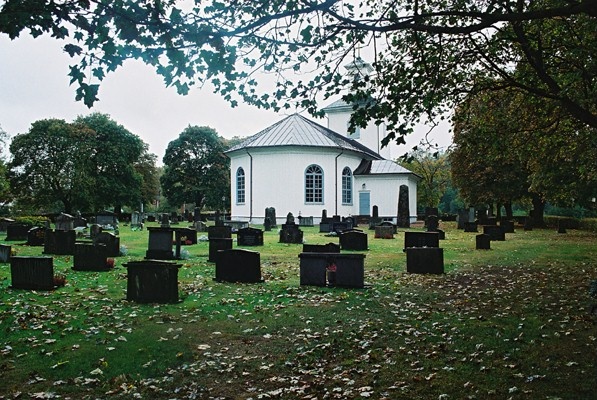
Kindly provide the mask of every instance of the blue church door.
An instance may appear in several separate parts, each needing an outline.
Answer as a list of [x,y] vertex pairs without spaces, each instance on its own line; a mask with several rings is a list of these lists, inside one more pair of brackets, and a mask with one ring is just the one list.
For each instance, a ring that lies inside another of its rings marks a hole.
[[368,191],[362,191],[360,192],[359,193],[359,215],[371,215],[370,206],[370,192]]

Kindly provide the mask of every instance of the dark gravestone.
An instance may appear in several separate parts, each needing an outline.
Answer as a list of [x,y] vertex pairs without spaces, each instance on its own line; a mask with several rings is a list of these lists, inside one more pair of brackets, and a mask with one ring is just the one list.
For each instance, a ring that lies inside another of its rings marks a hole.
[[0,218],[0,232],[6,232],[7,230],[8,225],[16,223],[15,222],[15,220],[9,218],[1,217]]
[[156,216],[154,215],[148,215],[147,220],[149,222],[156,222]]
[[497,225],[484,225],[483,228],[483,233],[488,235],[490,236],[490,240],[495,241],[505,241],[505,233],[502,227]]
[[331,220],[327,219],[326,220],[325,222],[322,220],[319,225],[319,232],[322,233],[327,233],[332,232],[332,227],[333,223]]
[[317,256],[313,257],[308,254],[326,254],[328,253],[314,252],[305,253],[304,252],[299,254],[300,262],[299,272],[300,274],[300,285],[319,286],[327,286],[326,272],[327,268],[330,264],[331,258],[328,259],[329,256]]
[[259,229],[248,227],[250,228],[243,228],[238,230],[237,235],[237,246],[263,246],[264,243],[263,238],[263,231]]
[[92,224],[89,229],[90,229],[90,238],[93,240],[101,233],[103,229],[102,228],[99,224]]
[[208,237],[211,241],[212,238],[231,238],[232,236],[232,230],[230,226],[225,226],[221,225],[223,226],[212,226],[208,227]]
[[217,258],[220,250],[229,250],[233,248],[233,238],[210,238],[209,241],[209,251],[208,262],[217,262]]
[[218,251],[215,270],[215,280],[221,282],[257,283],[263,282],[261,274],[260,257],[260,253],[244,249],[231,249],[227,250],[222,250]]
[[365,251],[368,250],[368,238],[367,234],[361,231],[353,230],[345,231],[339,236],[341,249],[343,250]]
[[160,226],[163,228],[168,228],[170,225],[170,217],[168,214],[164,213],[160,215]]
[[327,214],[327,210],[325,209],[322,210],[321,221],[324,222],[322,221],[327,221],[328,219]]
[[383,222],[382,218],[379,217],[378,205],[373,205],[372,210],[372,216],[369,220],[369,229],[372,230],[378,225]]
[[[365,255],[356,253],[353,254],[343,254],[337,255],[332,258],[332,262],[335,262],[336,269],[335,274],[335,282],[332,283],[328,277],[328,283],[331,283],[333,286],[351,288],[364,288],[364,261]],[[332,272],[333,265],[327,268],[328,272]]]
[[53,290],[55,287],[54,280],[53,261],[53,257],[22,257],[16,256],[10,258],[11,278],[11,284],[13,289],[40,290]]
[[562,234],[563,234],[567,233],[566,228],[567,228],[567,224],[565,220],[561,219],[558,219],[557,224],[557,233]]
[[533,221],[531,217],[526,217],[524,221],[524,231],[532,231],[533,229]]
[[202,221],[198,221],[194,222],[195,231],[198,232],[206,232],[208,231],[206,223]]
[[282,229],[280,231],[280,236],[279,243],[286,243],[301,244],[303,241],[303,233],[295,223],[292,213],[288,213],[286,223],[282,225]]
[[265,217],[264,220],[264,231],[271,231],[272,227],[272,225],[271,221],[269,217]]
[[443,274],[444,270],[443,249],[435,247],[411,247],[406,249],[407,272],[421,274]]
[[44,245],[45,237],[45,228],[41,227],[33,227],[28,231],[27,244],[27,245],[32,246],[42,246]]
[[393,239],[394,237],[394,227],[392,226],[385,226],[380,224],[380,225],[375,226],[375,234],[374,238],[379,239]]
[[476,209],[476,218],[480,225],[481,223],[485,221],[488,216],[488,212],[487,208],[483,207],[481,207]]
[[265,217],[270,219],[270,228],[277,228],[276,212],[274,207],[269,207],[265,209]]
[[300,285],[326,286],[326,271],[328,274],[328,285],[333,286],[355,288],[364,288],[364,261],[365,255],[356,253],[352,254],[324,253],[300,253]]
[[131,229],[136,230],[142,230],[143,226],[142,219],[142,214],[137,211],[136,211],[131,214]]
[[333,243],[326,244],[303,244],[303,253],[307,252],[322,253],[340,253],[340,245]]
[[120,238],[112,233],[110,232],[101,232],[93,239],[93,243],[97,245],[102,244],[106,245],[107,257],[118,257],[120,254]]
[[172,212],[170,216],[170,220],[172,225],[178,225],[180,220],[180,216],[176,213],[178,212]]
[[104,228],[109,228],[118,229],[118,219],[115,213],[106,210],[101,212],[96,215],[96,219],[95,223],[96,223]]
[[67,255],[74,255],[74,248],[76,240],[76,231],[72,230],[68,231],[59,231],[47,229],[45,232],[44,245],[44,254]]
[[430,232],[437,232],[439,228],[439,219],[437,215],[432,214],[426,217],[426,221],[427,231]]
[[193,216],[193,220],[194,222],[198,222],[201,221],[201,215],[200,208],[195,206]]
[[9,261],[11,256],[11,251],[12,249],[10,245],[8,245],[0,244],[0,262],[5,263]]
[[500,225],[503,229],[505,233],[515,233],[514,221],[503,219],[500,221]]
[[404,250],[413,247],[419,248],[420,247],[426,247],[439,248],[439,234],[436,232],[405,232]]
[[379,224],[377,225],[379,226],[392,228],[393,234],[397,234],[398,231],[397,226],[390,221],[384,221]]
[[179,235],[180,244],[183,245],[190,245],[197,244],[197,230],[192,228],[174,228],[175,232]]
[[107,263],[108,254],[106,244],[79,243],[75,243],[75,250],[73,260],[73,269],[81,271],[108,271],[112,266]]
[[60,215],[56,217],[55,224],[55,228],[56,230],[65,231],[73,230],[74,228],[74,218],[71,214],[61,213]]
[[149,233],[148,247],[145,258],[147,259],[166,260],[174,259],[173,244],[174,231],[172,228],[158,227],[148,227],[147,229]]
[[178,270],[182,265],[164,261],[146,260],[141,261],[131,261],[123,265],[127,268],[127,300],[142,303],[174,303],[179,301],[178,292]]
[[465,227],[465,223],[471,222],[469,220],[469,210],[467,209],[461,209],[463,210],[458,210],[457,219],[457,229],[464,229]]
[[478,234],[480,235],[476,235],[476,249],[479,250],[490,250],[490,245],[491,239],[489,235],[485,234]]
[[398,210],[397,223],[398,227],[406,228],[410,228],[410,218],[409,195],[409,189],[407,185],[400,185],[399,191],[398,206]]
[[464,227],[464,232],[478,232],[478,226],[476,222],[465,222]]
[[86,228],[87,226],[87,219],[78,216],[74,218],[73,223],[74,228]]
[[446,236],[445,238],[445,231],[441,230],[442,229],[438,229],[434,232],[438,233],[439,237],[439,240],[445,240]]
[[328,233],[332,231],[332,226],[333,220],[332,218],[328,218],[327,214],[327,210],[323,209],[322,212],[321,220],[319,226],[319,232],[322,233]]
[[353,229],[352,228],[352,222],[350,221],[341,221],[339,222],[332,222],[331,231],[332,231],[339,235],[340,234],[345,231]]
[[378,207],[377,205],[373,205],[372,210],[372,219],[379,218],[379,214]]
[[5,240],[10,241],[27,240],[28,236],[28,232],[33,226],[30,224],[15,223],[7,225],[7,234]]
[[425,216],[426,220],[429,216],[433,215],[438,216],[439,214],[439,212],[437,207],[426,207],[425,210]]
[[299,226],[310,227],[314,226],[313,218],[312,216],[306,217],[299,216],[298,218],[299,220]]

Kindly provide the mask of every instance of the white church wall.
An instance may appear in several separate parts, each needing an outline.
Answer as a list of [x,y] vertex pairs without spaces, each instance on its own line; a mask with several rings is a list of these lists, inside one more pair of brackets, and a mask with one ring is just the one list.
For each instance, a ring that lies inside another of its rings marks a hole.
[[[355,208],[357,201],[357,188],[353,181],[353,203],[349,205],[342,205],[342,170],[347,166],[354,172],[362,159],[350,152],[335,151],[328,149],[321,149],[301,147],[249,149],[249,155],[244,150],[231,155],[231,186],[232,190],[231,213],[233,219],[250,221],[262,224],[266,207],[275,207],[278,223],[283,223],[288,212],[292,212],[294,216],[313,216],[317,222],[324,208],[329,216],[337,214],[344,216],[355,214]],[[323,169],[324,188],[322,204],[305,204],[304,179],[306,167],[312,164],[318,165]],[[245,203],[240,205],[236,200],[236,173],[239,167],[243,167],[245,174]]]
[[[396,222],[398,206],[399,187],[406,184],[409,188],[409,213],[412,221],[416,220],[417,211],[416,200],[417,187],[414,179],[406,175],[372,175],[358,176],[356,180],[357,190],[366,190],[370,192],[370,202],[371,212],[374,205],[378,206],[379,217],[383,217],[392,218]],[[355,209],[358,210],[358,203]]]

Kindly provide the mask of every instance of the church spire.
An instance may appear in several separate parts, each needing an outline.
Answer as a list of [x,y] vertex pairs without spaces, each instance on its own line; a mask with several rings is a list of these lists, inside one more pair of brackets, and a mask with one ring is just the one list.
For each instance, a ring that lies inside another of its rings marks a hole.
[[369,75],[373,72],[373,68],[370,63],[364,61],[361,57],[357,56],[355,60],[345,66],[349,76],[353,77],[353,79],[358,80],[363,77]]

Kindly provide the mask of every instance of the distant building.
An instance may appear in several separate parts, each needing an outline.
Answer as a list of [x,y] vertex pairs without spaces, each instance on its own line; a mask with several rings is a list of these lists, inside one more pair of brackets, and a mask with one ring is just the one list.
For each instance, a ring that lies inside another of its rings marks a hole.
[[[394,162],[383,158],[378,152],[377,144],[386,134],[382,127],[374,126],[358,131],[351,135],[346,134],[352,108],[341,102],[337,102],[324,109],[329,117],[330,128],[341,129],[345,134],[338,133],[298,114],[291,115],[231,148],[226,153],[231,161],[231,219],[243,220],[258,224],[264,221],[266,207],[275,207],[278,223],[284,222],[287,213],[291,212],[296,216],[314,216],[314,222],[318,223],[324,208],[328,216],[337,215],[346,216],[371,215],[373,206],[378,206],[378,215],[396,221],[397,215],[399,187],[406,184],[409,188],[409,203],[411,222],[416,219],[417,206],[416,201],[418,176]],[[375,151],[364,144],[375,145]]]

